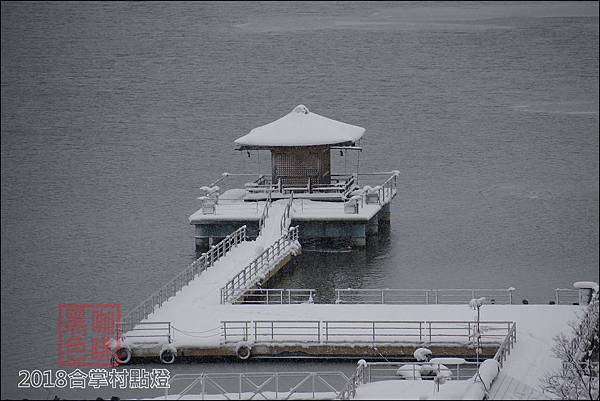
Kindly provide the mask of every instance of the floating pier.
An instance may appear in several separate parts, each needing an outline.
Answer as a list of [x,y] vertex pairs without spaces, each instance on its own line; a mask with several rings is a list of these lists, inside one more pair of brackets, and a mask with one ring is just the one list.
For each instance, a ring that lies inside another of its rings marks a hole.
[[[391,200],[396,196],[399,171],[373,172],[359,172],[359,156],[356,157],[355,173],[332,174],[332,152],[339,151],[343,156],[354,151],[358,156],[363,149],[356,145],[365,132],[364,128],[333,120],[311,112],[301,104],[288,114],[273,122],[254,129],[248,134],[236,140],[241,152],[253,152],[268,151],[271,155],[271,174],[241,174],[223,173],[222,177],[202,188],[204,194],[199,198],[202,202],[201,208],[189,217],[189,221],[195,228],[196,252],[201,253],[242,225],[247,226],[247,235],[251,238],[258,236],[261,217],[271,201],[293,199],[290,211],[291,225],[299,227],[299,236],[304,241],[327,239],[343,240],[354,246],[365,246],[368,237],[375,235],[389,227]],[[233,181],[239,178],[244,178],[248,181],[236,188]]]

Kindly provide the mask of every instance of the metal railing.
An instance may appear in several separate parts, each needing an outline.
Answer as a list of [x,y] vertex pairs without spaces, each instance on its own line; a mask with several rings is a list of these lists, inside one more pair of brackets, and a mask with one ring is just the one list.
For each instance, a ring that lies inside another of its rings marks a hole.
[[343,289],[335,289],[336,295],[336,303],[357,304],[461,304],[466,303],[475,298],[486,297],[488,303],[499,304],[512,304],[514,299],[514,294],[515,288],[511,287],[507,289],[355,289],[351,288]]
[[[367,362],[365,377],[365,382],[370,383],[379,381],[403,379],[406,380],[429,379],[433,379],[434,375],[429,375],[425,374],[435,370],[441,364],[429,362]],[[446,363],[442,364],[447,368],[446,378],[454,380],[465,380],[471,378],[477,373],[480,363],[476,362],[463,361],[459,363]]]
[[584,305],[588,304],[591,299],[591,289],[569,289],[555,288],[555,303],[558,305],[573,305],[575,304]]
[[241,292],[253,286],[269,272],[274,262],[280,259],[281,256],[286,255],[295,245],[298,238],[298,226],[291,228],[268,248],[266,249],[222,287],[220,291],[221,304],[235,301],[239,296]]
[[[442,369],[446,372],[445,378],[455,380],[467,380],[473,377],[477,373],[480,363],[475,362],[447,363],[440,365],[439,363],[425,362],[412,362],[408,363],[386,362],[368,362],[360,360],[354,373],[349,379],[337,398],[345,400],[353,399],[359,386],[363,384],[387,380],[425,380],[429,379],[433,380],[438,369]],[[424,372],[429,373],[424,376]]]
[[313,303],[314,301],[315,289],[240,289],[238,297],[234,303],[239,304],[294,304]]
[[346,182],[343,188],[342,197],[343,201],[349,198],[350,193],[354,191],[357,187],[357,177],[353,174]]
[[[359,177],[363,176],[371,176],[390,175],[383,184],[379,184],[369,190],[368,193],[363,193],[362,196],[366,198],[371,194],[376,193],[377,195],[377,203],[381,205],[386,203],[390,200],[395,196],[397,192],[399,171],[394,171],[382,172],[364,173],[360,173],[355,176],[356,180],[355,184],[358,186],[363,184],[359,184]],[[363,203],[371,203],[366,201]]]
[[269,214],[269,210],[272,200],[271,196],[271,192],[269,190],[268,194],[263,211],[260,218],[259,217],[259,222],[258,227],[259,235],[265,225],[266,219],[268,218]]
[[136,342],[141,343],[154,343],[156,338],[165,338],[169,344],[173,339],[172,327],[170,322],[138,322],[133,329],[125,331],[121,328],[122,335],[120,339],[125,340],[135,339]]
[[[477,322],[469,321],[338,321],[290,320],[259,320],[257,321],[222,321],[221,325],[223,341],[227,343],[232,342],[249,341],[271,343],[281,343],[290,342],[340,344],[344,343],[359,344],[363,343],[376,344],[393,344],[397,343],[410,344],[435,343],[439,344],[472,343],[473,336],[476,331]],[[487,345],[502,344],[514,325],[514,322],[502,321],[486,321],[480,323],[481,336],[480,342]]]
[[[434,342],[439,343],[470,342],[476,330],[477,322],[469,321],[323,321],[323,341],[329,343],[421,343],[425,342],[430,343]],[[482,332],[480,342],[499,345],[507,334],[512,323],[507,321],[489,321],[480,323]]]
[[357,368],[353,374],[348,380],[346,384],[336,399],[348,400],[353,399],[356,395],[357,390],[360,385],[366,382],[366,378],[367,362],[361,359],[358,363]]
[[399,172],[394,172],[381,186],[378,190],[379,196],[380,204],[384,204],[391,199],[396,195],[398,178]]
[[502,369],[503,365],[511,351],[517,339],[516,322],[513,322],[505,338],[500,345],[493,359],[495,359],[499,364]]
[[291,223],[291,209],[293,204],[294,198],[294,194],[295,193],[291,192],[290,197],[284,209],[284,210],[280,223],[280,232],[283,236],[283,233],[287,231]]
[[[245,188],[248,193],[262,193],[275,192],[283,194],[294,193],[331,193],[343,195],[351,189],[355,189],[356,179],[353,175],[331,175],[332,182],[328,184],[323,184],[313,183],[311,177],[301,176],[280,176],[275,184],[271,179],[263,176],[259,177],[255,182],[246,184]],[[288,179],[297,179],[303,184],[293,185],[289,184],[284,185],[281,178]]]
[[[188,394],[196,399],[272,399],[276,400],[299,399],[337,399],[349,379],[343,372],[333,371],[331,372],[268,372],[238,373],[211,373],[189,374],[177,374],[170,378],[169,385],[164,394],[165,399],[180,399]],[[184,387],[176,393],[178,387]]]
[[138,324],[145,319],[197,276],[226,254],[234,247],[246,240],[246,226],[244,225],[226,237],[216,245],[211,247],[209,251],[203,254],[186,268],[153,293],[138,305],[132,309],[120,320],[119,324],[123,334],[131,330]]
[[[382,172],[362,173],[349,175],[335,174],[330,175],[331,179],[331,183],[327,184],[313,184],[309,178],[303,176],[300,178],[306,178],[306,185],[284,186],[280,177],[277,182],[273,182],[270,176],[262,174],[244,173],[222,173],[221,177],[209,184],[210,187],[227,183],[227,187],[230,187],[237,177],[257,177],[254,181],[243,185],[248,193],[263,193],[276,192],[282,194],[286,194],[294,192],[299,193],[326,193],[339,194],[342,200],[347,200],[352,192],[358,188],[360,176],[369,176],[392,175],[382,184],[377,186],[377,191],[379,198],[379,203],[384,204],[396,194],[398,182],[399,171]],[[221,194],[226,191],[220,190]]]
[[246,342],[250,341],[256,343],[262,342],[267,343],[283,343],[296,341],[300,337],[304,342],[321,343],[321,321],[297,320],[256,320],[254,321],[221,321],[223,343],[231,343]]

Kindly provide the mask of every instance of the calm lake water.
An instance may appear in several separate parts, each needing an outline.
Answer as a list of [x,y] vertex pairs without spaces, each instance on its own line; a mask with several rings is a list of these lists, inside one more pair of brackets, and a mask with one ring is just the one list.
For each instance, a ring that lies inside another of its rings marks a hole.
[[[16,389],[18,369],[57,369],[57,305],[61,303],[121,303],[123,310],[130,309],[194,258],[193,229],[186,218],[198,208],[198,189],[226,171],[241,172],[253,168],[245,155],[234,151],[233,140],[253,128],[281,117],[300,102],[319,114],[367,128],[360,165],[364,171],[400,169],[400,190],[392,206],[391,234],[372,248],[347,254],[306,253],[282,282],[295,288],[316,287],[324,294],[338,287],[388,288],[517,287],[521,298],[547,303],[556,287],[569,288],[574,280],[598,280],[599,170],[598,166],[599,48],[598,3],[423,4],[415,3],[286,4],[272,3],[2,3],[1,126],[2,398],[82,396],[78,393]],[[352,370],[352,364],[261,363],[261,370]],[[178,365],[173,372],[257,370],[256,364]]]

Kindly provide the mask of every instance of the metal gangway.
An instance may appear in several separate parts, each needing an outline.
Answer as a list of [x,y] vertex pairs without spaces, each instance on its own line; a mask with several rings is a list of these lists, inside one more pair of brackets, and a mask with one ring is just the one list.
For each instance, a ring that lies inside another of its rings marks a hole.
[[[287,256],[291,254],[297,254],[300,250],[300,245],[298,241],[298,236],[299,226],[290,227],[291,221],[291,208],[294,200],[293,193],[286,202],[279,214],[274,213],[275,209],[270,201],[266,203],[265,208],[272,210],[266,213],[264,221],[261,225],[261,237],[263,230],[272,234],[275,231],[282,235],[278,238],[225,284],[220,290],[220,304],[233,303],[242,297],[246,297],[250,294],[248,290],[255,287]],[[278,223],[278,227],[274,226]],[[283,303],[283,295],[281,298]],[[312,300],[312,293],[310,297]]]
[[[244,264],[230,263],[237,273],[228,281],[222,284],[220,303],[234,302],[241,296],[251,296],[248,291],[258,284],[267,274],[287,257],[299,253],[298,227],[290,227],[290,209],[294,197],[290,198],[283,207],[274,208],[270,199],[265,204],[260,223],[260,232],[256,241],[250,241],[247,236],[247,229],[245,225],[237,229],[211,248],[174,277],[126,314],[117,325],[122,337],[156,337],[167,338],[170,343],[172,338],[170,322],[162,322],[159,328],[155,322],[146,321],[149,317],[160,309],[166,302],[174,299],[178,293],[195,280],[202,280],[202,274],[218,262],[222,264],[227,261],[230,253],[236,248],[245,247],[245,255],[248,255],[248,262]],[[287,298],[283,294],[279,297],[280,303],[293,303],[300,302],[296,294],[287,293]],[[262,249],[265,244],[270,244],[255,257],[258,249]],[[312,292],[308,292],[308,299],[312,300]],[[220,299],[215,299],[213,303],[218,304]]]

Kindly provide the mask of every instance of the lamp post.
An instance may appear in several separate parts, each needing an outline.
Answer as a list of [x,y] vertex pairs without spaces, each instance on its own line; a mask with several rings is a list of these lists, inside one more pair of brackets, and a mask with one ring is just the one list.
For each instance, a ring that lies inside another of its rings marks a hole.
[[477,366],[479,366],[479,359],[481,350],[480,345],[481,332],[480,329],[480,308],[484,305],[486,301],[486,297],[482,297],[477,299],[471,299],[469,305],[472,309],[477,311],[476,329],[473,335],[475,338],[477,343],[476,346],[476,356]]

